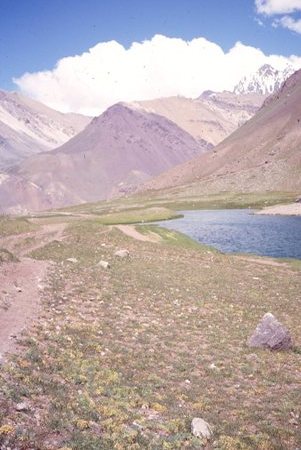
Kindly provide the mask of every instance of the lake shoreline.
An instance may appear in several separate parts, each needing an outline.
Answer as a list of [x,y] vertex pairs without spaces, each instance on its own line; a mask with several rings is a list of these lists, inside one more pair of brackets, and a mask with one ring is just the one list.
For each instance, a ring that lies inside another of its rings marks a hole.
[[258,211],[257,210],[255,214],[262,215],[278,215],[297,216],[301,216],[301,203],[293,203],[289,204],[283,204],[265,207],[264,209]]
[[156,223],[162,227],[178,231],[203,244],[211,246],[224,253],[233,254],[250,254],[274,258],[286,258],[301,259],[301,249],[296,243],[298,242],[301,228],[300,216],[277,215],[258,215],[256,210],[245,209],[225,210],[203,210],[179,211],[185,216],[180,219]]

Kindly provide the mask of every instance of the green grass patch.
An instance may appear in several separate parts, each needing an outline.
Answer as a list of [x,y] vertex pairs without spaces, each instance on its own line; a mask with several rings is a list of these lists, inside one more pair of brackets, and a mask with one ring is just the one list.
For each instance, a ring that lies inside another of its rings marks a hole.
[[188,236],[184,234],[177,231],[171,230],[153,224],[151,225],[142,225],[136,227],[139,232],[146,235],[150,233],[154,233],[158,235],[162,239],[165,244],[179,246],[177,247],[190,248],[197,249],[202,251],[219,252],[215,248],[208,245],[202,244],[194,240]]
[[159,221],[173,219],[178,218],[182,216],[167,208],[161,207],[154,207],[150,208],[142,209],[136,208],[133,210],[127,210],[119,212],[104,215],[100,215],[98,219],[99,223],[107,225],[122,224],[128,224],[143,223]]
[[[204,209],[227,209],[250,208],[259,209],[267,206],[271,206],[282,203],[292,203],[301,193],[291,192],[263,192],[247,193],[227,192],[208,194],[201,193],[197,195],[192,195],[185,192],[185,188],[180,187],[164,191],[151,191],[146,193],[140,193],[130,197],[71,206],[60,211],[76,214],[112,214],[117,213],[126,214],[130,211],[134,212],[148,208],[154,208],[163,207],[174,211],[181,210]],[[139,216],[134,218],[139,222]]]
[[180,191],[178,195],[174,194],[171,199],[167,198],[170,196],[162,197],[158,196],[158,198],[153,200],[164,206],[178,210],[209,209],[239,209],[243,208],[260,209],[267,206],[275,205],[281,203],[289,203],[294,202],[297,196],[297,193],[281,192],[246,193],[233,193],[229,192],[191,197],[189,196],[182,198],[182,192]]
[[20,234],[28,232],[35,231],[38,227],[38,226],[29,222],[28,219],[24,218],[15,218],[7,216],[8,217],[4,217],[0,218],[0,236],[5,237],[7,236]]
[[8,262],[17,262],[18,260],[18,258],[12,253],[6,249],[4,248],[0,248],[0,264]]

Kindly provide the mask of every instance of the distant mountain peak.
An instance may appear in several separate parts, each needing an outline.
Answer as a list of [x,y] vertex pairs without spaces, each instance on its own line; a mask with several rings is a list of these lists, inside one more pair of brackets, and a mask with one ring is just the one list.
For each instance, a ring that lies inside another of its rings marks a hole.
[[41,103],[26,97],[17,92],[7,92],[0,89],[0,171],[9,168],[33,154],[51,150],[61,145],[81,131],[90,122],[90,118],[79,114],[69,113],[65,114],[54,110]]
[[272,66],[268,64],[264,64],[254,73],[246,76],[242,78],[240,82],[235,86],[233,92],[236,94],[240,94],[255,93],[263,95],[269,95],[279,90],[284,81],[290,76],[294,73],[294,69],[292,65],[288,65],[282,70],[278,70]]

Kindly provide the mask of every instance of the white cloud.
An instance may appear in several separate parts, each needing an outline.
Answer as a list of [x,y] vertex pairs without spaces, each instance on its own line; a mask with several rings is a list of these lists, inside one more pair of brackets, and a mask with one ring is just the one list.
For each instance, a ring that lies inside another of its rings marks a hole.
[[301,67],[301,58],[294,56],[287,58],[280,55],[266,55],[259,49],[238,42],[227,53],[216,44],[201,37],[187,41],[177,38],[170,38],[157,34],[152,39],[141,42],[135,42],[127,49],[115,41],[99,43],[81,55],[67,57],[58,61],[55,67],[51,70],[25,74],[14,81],[22,92],[60,111],[73,111],[96,116],[113,104],[119,101],[131,101],[178,95],[189,97],[198,97],[203,90],[231,90],[238,81],[245,75],[257,70],[261,65],[268,63],[280,69],[291,63],[297,68]]
[[274,22],[274,23],[281,26],[297,33],[301,34],[301,19],[297,20],[289,16],[284,16]]
[[283,16],[275,19],[272,23],[272,26],[275,27],[281,26],[297,33],[301,34],[301,19],[294,17],[294,13],[297,13],[301,11],[301,0],[255,0],[256,10],[258,14],[262,14],[268,16]]
[[254,19],[257,24],[262,27],[264,27],[264,23],[263,22],[260,18],[256,17]]
[[256,11],[260,14],[273,15],[280,14],[288,14],[296,12],[301,10],[301,0],[255,0]]

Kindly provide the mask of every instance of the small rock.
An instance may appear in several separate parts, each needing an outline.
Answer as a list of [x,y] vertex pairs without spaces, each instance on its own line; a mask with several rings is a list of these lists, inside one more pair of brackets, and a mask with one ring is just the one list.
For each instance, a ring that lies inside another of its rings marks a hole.
[[110,264],[106,261],[102,260],[98,262],[97,266],[101,267],[105,269],[109,269],[110,268]]
[[75,258],[71,257],[72,258],[67,258],[67,261],[72,263],[76,263],[79,261]]
[[14,285],[17,292],[22,292],[22,290],[20,286],[18,286],[17,282],[14,282]]
[[114,256],[121,258],[128,258],[130,254],[128,250],[126,249],[122,249],[117,251],[114,253]]
[[16,411],[20,411],[18,412],[24,411],[28,411],[30,409],[29,405],[25,402],[20,402],[22,403],[18,403],[15,407]]
[[144,428],[144,426],[135,421],[135,422],[132,423],[132,426],[136,429],[140,430],[141,432]]
[[250,347],[267,348],[271,350],[287,350],[292,348],[292,340],[289,331],[270,313],[266,313],[260,321],[251,337],[248,340],[248,346]]
[[250,353],[252,354],[248,354],[246,357],[247,360],[250,361],[259,361],[259,359],[258,355],[254,354],[256,353]]
[[212,363],[207,367],[211,370],[216,370],[219,368],[213,363]]
[[194,436],[202,438],[208,440],[212,437],[212,430],[209,424],[201,418],[195,418],[192,420],[191,427],[191,431]]

